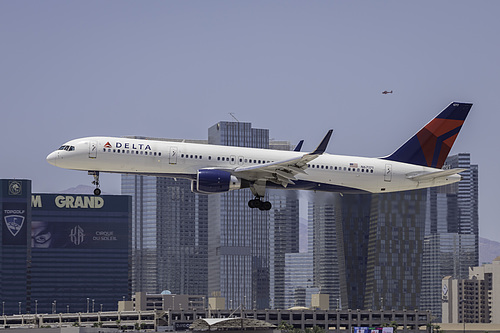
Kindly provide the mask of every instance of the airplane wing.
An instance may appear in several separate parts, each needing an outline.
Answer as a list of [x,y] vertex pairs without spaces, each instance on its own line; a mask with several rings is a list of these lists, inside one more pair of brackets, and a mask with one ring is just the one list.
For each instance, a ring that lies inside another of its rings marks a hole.
[[461,172],[465,171],[468,169],[460,168],[453,168],[455,169],[450,169],[433,172],[417,173],[411,173],[406,175],[407,178],[416,181],[429,181],[437,178],[444,177],[460,173]]
[[334,130],[329,130],[316,150],[311,153],[305,154],[299,157],[287,160],[245,167],[239,167],[229,171],[235,176],[256,183],[260,186],[265,186],[267,180],[285,187],[290,184],[294,184],[295,176],[298,174],[306,174],[307,164],[325,152],[327,145]]

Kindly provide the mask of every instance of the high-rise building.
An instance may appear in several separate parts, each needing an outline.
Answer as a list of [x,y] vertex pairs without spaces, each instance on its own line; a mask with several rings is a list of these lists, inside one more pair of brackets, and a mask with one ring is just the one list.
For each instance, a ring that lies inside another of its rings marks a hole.
[[284,306],[279,309],[288,309],[295,306],[310,307],[312,294],[318,294],[320,289],[314,286],[313,267],[313,256],[311,251],[306,253],[287,253],[285,256],[285,299]]
[[364,309],[414,309],[419,308],[421,287],[423,242],[425,225],[426,194],[425,190],[411,191],[372,195],[368,250],[364,304]]
[[457,183],[441,187],[427,189],[426,233],[424,243],[421,309],[430,310],[439,321],[441,317],[441,300],[440,293],[442,280],[446,275],[458,279],[466,279],[469,274],[469,267],[478,266],[478,166],[470,164],[470,153],[461,153],[447,158],[445,167],[454,168],[463,168],[467,171],[461,172],[462,180]]
[[371,200],[372,196],[368,194],[346,194],[340,197],[341,203],[340,207],[342,216],[343,248],[345,268],[345,277],[347,293],[347,299],[342,300],[345,308],[356,309],[363,309],[364,305],[366,281],[367,277],[368,252],[371,209]]
[[2,213],[2,228],[0,228],[0,300],[2,303],[2,314],[7,315],[21,313],[25,313],[30,311],[31,296],[30,278],[31,270],[31,249],[30,245],[31,233],[31,181],[18,179],[0,179],[0,209]]
[[159,221],[157,217],[157,177],[130,175],[122,175],[121,180],[121,193],[132,197],[132,225],[131,229],[132,253],[131,267],[132,283],[132,292],[142,291],[152,293],[158,293],[158,280],[157,273],[158,269],[157,256],[158,247],[157,242],[157,229]]
[[313,261],[314,286],[319,288],[319,294],[327,294],[329,297],[329,305],[331,309],[336,308],[338,303],[345,303],[337,300],[347,300],[347,293],[345,275],[345,266],[343,248],[342,216],[340,212],[340,197],[338,194],[326,193],[317,193],[313,195],[313,201],[309,202],[309,222],[313,227],[312,247]]
[[498,315],[500,312],[500,257],[496,257],[491,264],[485,264],[470,268],[468,278],[464,279],[447,276],[443,278],[441,288],[440,294],[442,302],[442,323],[491,323],[500,324],[500,319]]
[[130,224],[131,220],[129,196],[109,195],[97,196],[58,194],[32,194],[31,254],[31,272],[30,277],[31,313],[89,312],[108,311],[115,310],[117,302],[130,295]]
[[168,290],[176,294],[207,294],[207,196],[191,193],[191,184],[189,180],[133,175],[122,175],[122,193],[132,196],[132,288],[133,292],[159,293],[164,290]]
[[270,303],[269,307],[272,309],[282,309],[286,308],[285,300],[286,298],[286,279],[285,275],[286,265],[286,255],[291,254],[295,254],[299,252],[299,206],[298,193],[294,191],[269,190],[269,200],[272,204],[272,208],[269,215],[269,227],[270,265],[270,287],[269,291]]
[[[241,306],[248,308],[269,308],[272,301],[274,307],[281,306],[284,301],[284,264],[286,252],[298,252],[298,201],[295,193],[283,191],[267,191],[266,199],[273,204],[272,211],[248,210],[248,201],[254,197],[249,189],[208,196],[209,244],[209,294],[216,294],[225,298],[227,307],[234,308]],[[209,128],[209,144],[259,148],[270,148],[268,130],[252,128],[251,123],[233,122],[220,122]],[[236,163],[236,157],[232,160]]]
[[[207,196],[192,193],[190,180],[147,176],[131,175],[122,175],[121,185],[122,193],[132,196],[132,292],[159,293],[169,289],[172,293],[201,294],[207,294]],[[177,139],[160,139],[154,139],[172,142],[172,149],[177,151],[176,142],[182,141]],[[207,143],[200,140],[189,140],[190,143]]]

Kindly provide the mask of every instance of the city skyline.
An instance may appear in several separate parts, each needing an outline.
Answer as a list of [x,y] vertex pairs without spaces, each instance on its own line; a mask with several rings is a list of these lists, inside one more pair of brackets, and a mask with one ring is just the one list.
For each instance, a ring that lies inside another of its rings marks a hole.
[[[498,140],[495,135],[500,116],[496,109],[495,91],[498,85],[500,49],[495,41],[500,24],[495,15],[500,7],[498,2],[453,1],[408,3],[304,3],[300,2],[274,3],[251,2],[231,3],[219,1],[186,3],[153,1],[146,3],[122,2],[27,2],[4,1],[0,5],[0,35],[5,46],[1,85],[3,106],[2,121],[6,126],[0,137],[4,143],[5,161],[1,170],[2,178],[32,179],[34,192],[54,192],[92,182],[87,173],[59,170],[45,163],[46,155],[68,139],[90,135],[138,135],[184,139],[205,139],[208,127],[223,120],[251,121],[256,127],[269,129],[271,138],[284,139],[295,143],[304,138],[304,151],[311,151],[330,127],[335,131],[328,153],[374,157],[387,155],[452,101],[473,102],[472,111],[451,153],[468,152],[481,168],[480,197],[480,235],[500,242],[500,229],[496,227],[495,199],[500,183],[495,173],[500,157],[487,149]],[[100,179],[105,193],[120,194],[120,176],[105,174]],[[394,93],[382,95],[385,89]]]

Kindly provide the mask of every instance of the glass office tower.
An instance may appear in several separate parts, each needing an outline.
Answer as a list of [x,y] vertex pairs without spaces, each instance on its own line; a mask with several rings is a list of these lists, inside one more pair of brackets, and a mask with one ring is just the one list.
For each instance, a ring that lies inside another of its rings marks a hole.
[[[279,191],[267,191],[266,199],[274,205],[271,211],[263,211],[248,208],[248,201],[254,198],[249,189],[245,189],[221,194],[208,196],[208,216],[209,270],[208,274],[209,286],[209,294],[218,294],[225,298],[227,308],[236,308],[240,306],[247,308],[258,308],[281,307],[284,302],[284,271],[285,251],[298,252],[298,201],[295,192]],[[269,148],[269,130],[252,128],[250,123],[232,122],[220,122],[209,128],[209,144],[259,148]]]
[[31,262],[30,234],[31,224],[31,181],[18,179],[2,179],[0,182],[0,209],[2,213],[2,228],[0,228],[0,238],[1,242],[0,249],[0,300],[2,303],[2,314],[6,315],[30,312],[31,294],[30,278]]
[[463,179],[457,183],[441,187],[428,189],[426,225],[426,232],[424,244],[422,301],[421,309],[430,310],[437,319],[441,319],[442,305],[441,295],[442,279],[446,276],[450,276],[456,279],[467,279],[469,275],[469,267],[474,267],[478,265],[479,252],[478,247],[478,166],[471,164],[469,153],[462,153],[447,157],[445,167],[456,168],[463,168],[468,169],[461,173]]
[[190,180],[146,176],[128,175],[122,175],[122,193],[131,195],[132,199],[132,288],[133,292],[159,293],[164,290],[168,290],[175,294],[184,294],[207,295],[207,258],[208,254],[207,221],[207,196],[192,193]]
[[31,249],[32,253],[31,264],[31,313],[92,312],[116,310],[117,302],[130,295],[130,196],[105,195],[100,196],[57,194],[33,194],[32,201]]

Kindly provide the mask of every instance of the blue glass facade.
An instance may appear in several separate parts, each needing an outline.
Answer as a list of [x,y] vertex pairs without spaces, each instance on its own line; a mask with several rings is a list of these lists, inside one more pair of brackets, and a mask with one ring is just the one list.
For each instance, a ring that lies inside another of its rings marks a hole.
[[128,298],[131,292],[130,271],[130,250],[131,198],[127,196],[96,196],[56,194],[32,194],[31,256],[31,313],[91,312],[115,310],[118,302],[124,297]]
[[0,209],[2,213],[2,226],[0,229],[0,237],[1,241],[0,252],[0,298],[2,309],[2,314],[6,315],[29,311],[30,297],[30,290],[29,279],[30,265],[29,231],[31,224],[31,210],[30,206],[31,194],[31,180],[12,180],[2,179],[0,182]]

